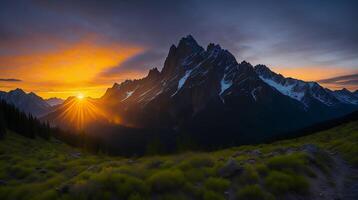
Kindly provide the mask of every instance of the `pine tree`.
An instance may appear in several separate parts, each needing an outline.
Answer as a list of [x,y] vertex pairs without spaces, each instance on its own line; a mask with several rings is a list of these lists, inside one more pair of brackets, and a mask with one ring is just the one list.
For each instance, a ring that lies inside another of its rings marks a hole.
[[0,139],[3,139],[6,133],[6,124],[5,120],[3,116],[3,113],[4,112],[0,111]]

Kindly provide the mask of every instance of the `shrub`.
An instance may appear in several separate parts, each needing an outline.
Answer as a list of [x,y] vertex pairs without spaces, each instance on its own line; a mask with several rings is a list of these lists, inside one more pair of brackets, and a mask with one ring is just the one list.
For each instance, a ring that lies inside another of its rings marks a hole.
[[204,183],[204,185],[207,189],[222,193],[230,186],[230,182],[227,180],[222,178],[218,178],[210,177]]
[[246,165],[245,164],[243,173],[240,177],[240,179],[239,179],[242,184],[253,184],[258,182],[259,178],[259,176],[256,170],[250,165]]
[[267,175],[268,171],[269,171],[268,167],[264,164],[261,163],[256,165],[256,169],[260,175]]
[[290,192],[295,192],[299,194],[304,194],[308,193],[309,185],[308,181],[302,176],[290,174],[288,174],[281,172],[275,171],[271,171],[265,179],[265,185],[271,192],[275,194],[280,195]]
[[128,200],[141,200],[146,199],[144,197],[139,194],[135,193],[137,194],[133,194],[129,196]]
[[96,183],[95,185],[99,186],[105,190],[115,194],[119,197],[125,199],[129,198],[132,194],[139,194],[146,195],[149,193],[149,189],[143,181],[135,177],[129,175],[123,174],[114,173],[113,171],[104,171],[94,177],[93,179]]
[[149,176],[148,182],[152,190],[161,192],[170,190],[174,190],[179,188],[184,184],[185,180],[183,173],[179,170],[164,170],[156,173],[150,177]]
[[196,168],[192,168],[192,169],[185,170],[184,172],[185,176],[189,181],[194,182],[198,182],[204,180],[204,179],[206,175],[205,170],[200,169]]
[[118,174],[114,176],[114,177],[116,184],[116,194],[120,197],[127,198],[133,194],[140,194],[147,195],[149,192],[149,188],[145,185],[144,181],[141,180],[137,178],[126,175],[120,174]]
[[189,159],[182,162],[179,167],[184,170],[186,170],[192,168],[197,168],[212,167],[214,164],[214,162],[212,158],[208,156],[198,155],[199,156],[194,156],[190,158]]
[[8,169],[8,173],[12,176],[13,176],[18,179],[22,179],[31,174],[31,170],[29,168],[23,167],[19,165],[14,165],[16,166],[13,166]]
[[247,200],[269,200],[274,199],[274,197],[268,193],[262,190],[259,185],[255,184],[253,185],[248,185],[238,191],[237,195],[238,199]]
[[282,170],[296,172],[300,171],[305,170],[307,161],[307,155],[303,153],[294,153],[296,154],[284,155],[277,156],[270,158],[267,162],[267,166],[271,169],[278,170]]
[[203,195],[203,199],[206,200],[223,200],[225,199],[223,195],[224,194],[220,194],[216,192],[208,190],[205,190]]
[[161,200],[186,200],[189,198],[184,195],[185,194],[179,193],[163,193],[159,195],[156,199]]

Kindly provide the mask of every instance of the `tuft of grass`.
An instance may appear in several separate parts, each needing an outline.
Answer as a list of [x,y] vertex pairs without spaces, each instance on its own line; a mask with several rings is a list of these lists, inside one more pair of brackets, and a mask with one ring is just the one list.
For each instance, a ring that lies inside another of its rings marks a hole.
[[258,173],[262,176],[266,176],[268,174],[269,170],[267,166],[263,163],[260,163],[256,165],[256,169]]
[[266,188],[267,188],[273,193],[277,195],[281,195],[286,194],[290,192],[293,192],[298,194],[303,195],[307,194],[309,190],[309,184],[305,177],[300,175],[290,174],[285,173],[277,171],[270,171],[264,181],[265,183]]
[[75,183],[72,190],[72,195],[76,196],[80,195],[90,199],[94,192],[95,193],[100,194],[100,190],[104,192],[109,192],[107,193],[122,199],[127,199],[133,195],[141,196],[145,196],[149,194],[149,189],[143,180],[137,178],[129,175],[123,174],[119,174],[109,170],[105,170],[98,174],[93,176],[88,180],[80,180]]
[[247,200],[272,200],[274,199],[273,195],[270,194],[262,190],[260,186],[256,184],[252,185],[247,185],[238,191],[237,195],[238,199]]
[[31,169],[24,166],[22,166],[18,164],[13,166],[12,166],[8,168],[8,173],[9,175],[18,179],[22,179],[30,175],[32,170]]
[[239,178],[239,180],[241,184],[254,184],[258,182],[259,180],[259,175],[256,170],[252,165],[246,165],[245,164],[243,173]]
[[196,155],[198,156],[193,156],[186,160],[182,162],[179,166],[180,169],[185,170],[193,168],[202,168],[206,167],[210,168],[211,167],[215,164],[214,159],[207,155]]
[[153,191],[161,192],[166,191],[176,190],[181,187],[182,187],[185,182],[185,179],[183,174],[182,171],[178,170],[164,170],[156,173],[149,177],[147,181]]
[[296,153],[292,154],[286,155],[281,155],[273,157],[267,160],[267,165],[270,169],[275,170],[283,170],[291,172],[296,172],[305,171],[306,168],[308,163],[307,156],[305,153]]
[[230,185],[230,181],[227,180],[222,178],[214,177],[209,177],[204,183],[205,188],[207,188],[207,189],[221,193],[222,193],[226,190],[227,190]]
[[203,195],[203,199],[206,200],[225,200],[224,195],[213,191],[207,190],[205,190]]

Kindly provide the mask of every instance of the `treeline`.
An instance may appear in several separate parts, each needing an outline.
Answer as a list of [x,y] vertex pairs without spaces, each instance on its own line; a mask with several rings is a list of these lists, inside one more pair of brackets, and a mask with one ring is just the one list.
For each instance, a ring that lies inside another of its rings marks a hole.
[[13,131],[19,134],[29,138],[34,138],[38,136],[42,138],[47,139],[50,137],[54,130],[48,123],[42,123],[32,115],[22,112],[14,106],[7,103],[2,99],[0,102],[0,138],[4,137],[6,133],[6,129]]
[[92,152],[96,152],[99,150],[98,145],[96,139],[88,136],[84,132],[78,131],[66,130],[66,131],[56,127],[52,127],[46,122],[42,122],[35,117],[30,114],[27,114],[21,111],[13,105],[9,104],[5,100],[0,100],[0,139],[5,137],[7,129],[28,138],[35,139],[36,137],[40,137],[46,139],[53,137],[65,142],[73,146],[79,147]]
[[5,100],[0,100],[0,139],[4,138],[7,130],[12,131],[28,138],[34,139],[38,137],[46,139],[53,137],[65,142],[73,146],[79,147],[94,152],[98,152],[97,142],[93,138],[86,136],[85,132],[67,130],[65,131],[61,129],[56,127],[52,127],[46,122],[42,122],[35,117],[30,114],[27,114],[21,111],[13,105],[9,104]]

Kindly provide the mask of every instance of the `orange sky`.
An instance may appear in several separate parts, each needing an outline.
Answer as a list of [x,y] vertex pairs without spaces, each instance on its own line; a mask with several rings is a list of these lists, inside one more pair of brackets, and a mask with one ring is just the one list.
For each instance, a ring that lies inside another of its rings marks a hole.
[[108,78],[98,75],[107,69],[120,64],[127,59],[134,55],[141,52],[143,49],[139,47],[117,44],[99,44],[94,42],[92,38],[87,38],[70,45],[66,44],[59,44],[58,50],[47,52],[36,52],[12,56],[0,56],[1,70],[1,77],[15,77],[22,82],[0,82],[0,90],[7,91],[19,87],[28,92],[32,91],[45,98],[56,96],[56,97],[65,98],[81,93],[86,96],[97,97],[101,96],[107,88],[117,81],[121,80],[121,78],[134,77],[138,78],[144,74],[134,72],[129,74],[123,74],[124,77]]
[[[128,78],[139,78],[148,73],[145,71],[141,72],[137,71],[123,73],[115,77],[100,76],[104,71],[119,65],[131,57],[144,51],[144,48],[126,44],[110,43],[101,43],[95,42],[95,37],[88,37],[80,41],[69,44],[62,44],[61,41],[53,41],[58,47],[56,50],[46,51],[37,51],[10,56],[0,56],[0,64],[1,78],[14,78],[22,80],[21,82],[0,82],[0,90],[8,91],[18,87],[23,89],[27,92],[33,91],[44,98],[55,97],[65,98],[82,94],[85,96],[98,97],[102,96],[107,88],[112,86],[114,82],[120,82]],[[272,67],[268,66],[274,71],[284,75],[305,80],[312,81],[353,73],[347,69],[340,67],[334,67],[326,68],[317,66],[301,67],[294,68]],[[339,87],[332,85],[324,85],[333,89],[339,89]]]

